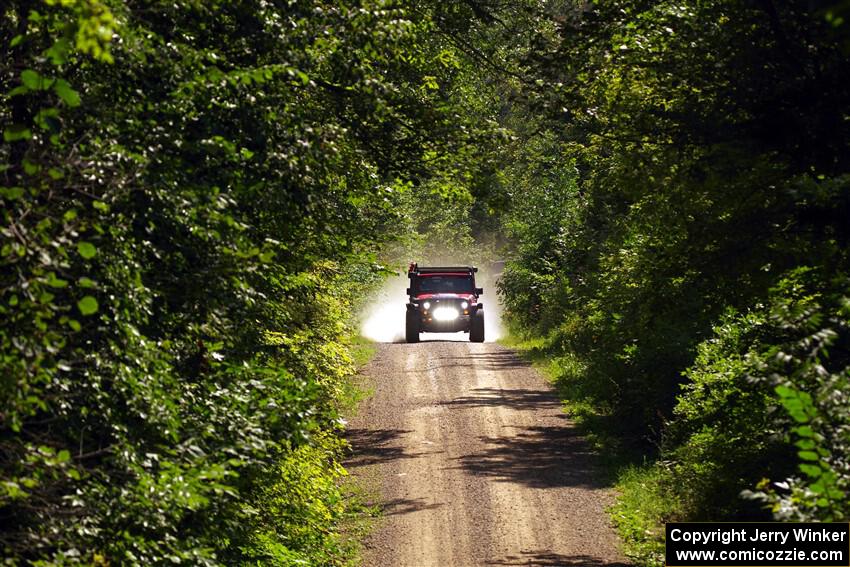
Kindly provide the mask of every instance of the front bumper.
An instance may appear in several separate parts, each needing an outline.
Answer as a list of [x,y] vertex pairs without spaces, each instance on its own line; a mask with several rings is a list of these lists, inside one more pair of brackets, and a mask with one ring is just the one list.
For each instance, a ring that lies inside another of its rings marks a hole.
[[[432,304],[432,309],[424,309],[421,304],[408,304],[407,308],[419,322],[419,331],[436,333],[457,332],[470,332],[471,319],[476,310],[484,306],[471,305],[465,309],[461,307],[461,301],[453,302],[442,301],[438,304]],[[457,316],[450,319],[443,319],[437,309],[447,309],[456,311]]]
[[455,319],[447,321],[439,321],[425,315],[420,314],[420,332],[469,332],[470,324],[470,319],[469,315],[461,315]]

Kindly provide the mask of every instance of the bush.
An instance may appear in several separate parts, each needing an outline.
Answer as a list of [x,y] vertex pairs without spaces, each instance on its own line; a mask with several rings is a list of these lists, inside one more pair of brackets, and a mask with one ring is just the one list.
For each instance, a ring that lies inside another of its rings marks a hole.
[[290,453],[270,471],[250,505],[258,516],[260,528],[250,535],[250,544],[243,559],[261,565],[287,566],[299,564],[312,565],[350,565],[356,555],[356,543],[346,539],[339,529],[354,512],[340,484],[347,473],[340,463],[345,443],[331,433],[323,432],[315,436],[311,444],[299,447]]
[[[764,476],[787,470],[788,457],[793,456],[787,445],[777,433],[772,417],[774,400],[771,388],[752,379],[753,360],[771,339],[766,309],[759,309],[741,315],[730,311],[715,328],[713,337],[699,344],[694,365],[685,372],[686,381],[674,410],[674,418],[666,430],[662,455],[665,484],[681,505],[677,513],[684,519],[721,520],[742,517],[745,507],[738,497],[742,490],[755,486]],[[759,511],[753,506],[749,513],[757,517]]]
[[[714,331],[714,337],[700,345],[695,365],[686,372],[687,383],[675,409],[675,418],[669,427],[662,459],[669,462],[668,487],[682,504],[681,515],[688,519],[713,520],[758,516],[757,502],[767,502],[775,519],[832,521],[847,518],[846,490],[849,478],[846,461],[850,412],[845,402],[850,392],[848,369],[850,338],[848,331],[848,288],[842,280],[826,282],[810,267],[791,271],[772,289],[768,303],[742,315],[730,313]],[[753,503],[749,507],[739,496],[744,495]]]
[[782,479],[776,475],[770,477],[774,482],[760,482],[757,491],[747,491],[745,495],[768,504],[776,519],[790,521],[847,521],[850,516],[850,502],[847,495],[850,488],[850,403],[850,282],[843,277],[826,282],[807,270],[800,270],[781,282],[771,311],[772,323],[784,333],[785,339],[764,351],[752,378],[759,383],[772,387],[782,410],[774,418],[775,427],[779,428],[787,442],[792,442],[799,460],[796,473]]

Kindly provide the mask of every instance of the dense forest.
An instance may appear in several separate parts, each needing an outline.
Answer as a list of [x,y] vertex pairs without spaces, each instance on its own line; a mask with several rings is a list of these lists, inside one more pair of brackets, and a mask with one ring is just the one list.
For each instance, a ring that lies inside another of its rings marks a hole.
[[850,38],[848,2],[709,1],[694,3],[654,2],[598,2],[554,21],[551,37],[540,37],[523,58],[523,71],[542,88],[533,91],[520,130],[530,140],[506,160],[505,191],[511,201],[521,194],[526,205],[508,210],[503,223],[515,249],[502,288],[510,323],[551,359],[553,371],[572,408],[612,452],[615,445],[638,467],[620,469],[621,502],[613,514],[632,551],[648,562],[658,561],[664,520],[847,520],[849,516],[850,368],[848,242],[850,223]]
[[850,256],[850,1],[838,1],[438,0],[149,0],[11,0],[0,6],[0,198],[3,202],[0,252],[0,545],[9,564],[347,564],[355,560],[356,535],[348,524],[362,512],[345,488],[341,413],[352,373],[357,312],[372,290],[412,254],[436,256],[446,242],[464,257],[507,259],[498,290],[515,343],[548,364],[570,411],[611,459],[622,497],[612,512],[631,553],[641,563],[657,562],[664,520],[847,520],[850,516]]

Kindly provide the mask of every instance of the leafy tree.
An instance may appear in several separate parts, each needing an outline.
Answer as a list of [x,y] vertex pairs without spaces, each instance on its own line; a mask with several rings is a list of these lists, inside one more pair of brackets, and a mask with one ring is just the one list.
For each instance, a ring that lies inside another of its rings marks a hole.
[[[652,455],[660,448],[675,516],[682,518],[726,518],[753,513],[751,505],[738,497],[742,489],[754,490],[762,478],[778,480],[791,473],[780,464],[790,448],[770,432],[784,430],[791,442],[822,447],[819,464],[788,485],[759,486],[778,517],[835,518],[845,513],[837,500],[815,505],[816,496],[834,492],[843,465],[831,463],[827,439],[802,438],[776,418],[776,407],[811,402],[824,423],[842,424],[844,414],[818,405],[830,390],[840,399],[846,389],[839,362],[822,387],[801,377],[818,367],[820,348],[810,343],[796,365],[773,367],[768,353],[788,352],[804,335],[841,327],[833,317],[844,291],[835,283],[847,274],[848,150],[848,30],[844,3],[710,1],[689,4],[614,0],[590,3],[546,3],[525,23],[540,32],[516,65],[527,73],[505,119],[523,144],[512,147],[503,183],[515,196],[504,223],[513,240],[513,258],[502,281],[502,292],[516,332],[545,338],[551,353],[565,363],[560,380],[571,394],[591,400],[619,433]],[[807,284],[823,298],[809,304],[812,320],[776,315],[764,306],[801,305],[787,283],[801,267],[815,271],[817,283]],[[844,339],[828,339],[830,356],[838,362],[846,358]],[[787,376],[781,390],[756,376]],[[739,442],[746,431],[765,431],[746,443]],[[756,359],[773,369],[756,372]],[[798,328],[798,340],[783,333]]]
[[298,561],[334,564],[348,560],[336,527],[347,512],[335,480],[340,474],[335,399],[352,367],[345,345],[353,299],[382,273],[374,254],[397,227],[401,202],[431,182],[463,198],[469,168],[463,161],[476,137],[492,138],[491,124],[477,125],[462,112],[463,93],[452,88],[464,59],[432,33],[435,23],[400,2],[135,2],[87,0],[67,2],[16,0],[1,8],[3,64],[0,68],[3,235],[0,281],[0,362],[2,413],[0,456],[0,545],[12,562],[157,564],[168,561],[212,564],[254,561],[283,565]]

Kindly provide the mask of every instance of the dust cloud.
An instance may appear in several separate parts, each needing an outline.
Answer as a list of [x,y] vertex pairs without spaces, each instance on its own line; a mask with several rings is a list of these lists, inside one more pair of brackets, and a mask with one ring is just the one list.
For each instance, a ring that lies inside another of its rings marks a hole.
[[409,281],[405,273],[401,275],[390,276],[375,296],[374,300],[367,305],[361,316],[361,335],[375,342],[387,343],[396,342],[404,342],[405,317],[407,298],[405,292]]
[[[382,343],[405,342],[404,332],[406,307],[408,299],[405,291],[409,284],[406,272],[400,275],[391,276],[375,295],[374,300],[365,307],[361,315],[361,335],[373,341]],[[496,291],[495,282],[499,274],[480,266],[476,277],[476,285],[485,289],[480,301],[485,304],[485,342],[494,342],[504,335],[501,319],[501,308]],[[469,334],[461,333],[423,333],[420,340],[468,341]]]

